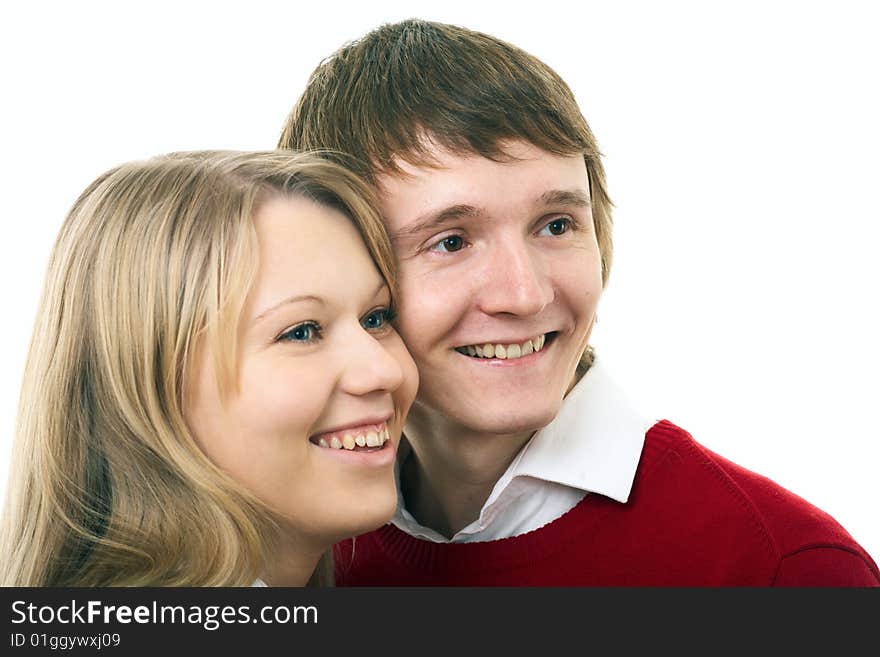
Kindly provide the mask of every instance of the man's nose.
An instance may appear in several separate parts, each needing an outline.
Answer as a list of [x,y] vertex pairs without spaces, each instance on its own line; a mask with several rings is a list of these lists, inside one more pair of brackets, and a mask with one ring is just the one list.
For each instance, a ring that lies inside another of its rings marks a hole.
[[487,256],[478,297],[480,309],[487,314],[507,313],[513,315],[525,317],[540,313],[554,299],[554,290],[549,276],[539,254],[534,251],[524,239],[518,237],[504,240],[493,245]]

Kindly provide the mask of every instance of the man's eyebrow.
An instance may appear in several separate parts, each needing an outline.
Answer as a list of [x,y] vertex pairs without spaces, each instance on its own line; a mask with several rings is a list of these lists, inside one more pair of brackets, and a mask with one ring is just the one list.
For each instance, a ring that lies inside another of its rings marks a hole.
[[550,190],[544,193],[539,197],[538,202],[544,205],[562,205],[580,207],[590,207],[591,203],[589,195],[583,190],[579,189],[572,189],[570,190]]
[[321,304],[325,303],[324,299],[314,295],[298,295],[286,298],[268,308],[265,309],[256,316],[253,321],[255,323],[259,321],[279,308],[285,305],[305,301],[311,301]]
[[[474,206],[466,204],[456,204],[437,211],[430,211],[418,218],[409,225],[397,230],[390,236],[393,242],[424,233],[433,233],[452,223],[466,217],[477,217],[483,215],[484,211]],[[546,206],[559,205],[578,207],[590,207],[590,197],[584,190],[578,189],[568,190],[549,190],[540,195],[537,200],[537,204]]]
[[475,217],[483,214],[478,208],[465,204],[458,204],[435,211],[431,211],[419,217],[409,225],[394,232],[390,238],[394,241],[427,232],[435,232],[448,224],[453,223],[465,217]]

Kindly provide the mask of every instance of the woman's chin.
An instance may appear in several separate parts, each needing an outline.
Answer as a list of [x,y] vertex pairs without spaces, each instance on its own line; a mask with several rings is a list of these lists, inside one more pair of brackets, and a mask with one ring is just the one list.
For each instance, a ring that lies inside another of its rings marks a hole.
[[397,491],[395,486],[389,486],[387,490],[359,497],[357,504],[337,505],[332,514],[325,514],[322,518],[322,527],[312,526],[311,531],[315,534],[321,535],[328,546],[349,538],[363,534],[379,528],[389,522],[397,510]]
[[345,535],[340,537],[340,540],[353,536],[359,535],[379,528],[389,522],[396,512],[397,506],[397,492],[395,488],[390,494],[384,495],[382,499],[377,499],[356,519],[356,523],[349,528]]

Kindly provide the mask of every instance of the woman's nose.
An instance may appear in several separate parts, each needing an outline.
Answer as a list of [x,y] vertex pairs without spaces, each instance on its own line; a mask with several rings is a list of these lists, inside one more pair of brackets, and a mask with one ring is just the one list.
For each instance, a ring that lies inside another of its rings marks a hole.
[[359,327],[346,345],[346,353],[342,383],[343,387],[349,394],[364,395],[374,392],[393,392],[403,384],[403,371],[400,364],[388,349],[374,335]]

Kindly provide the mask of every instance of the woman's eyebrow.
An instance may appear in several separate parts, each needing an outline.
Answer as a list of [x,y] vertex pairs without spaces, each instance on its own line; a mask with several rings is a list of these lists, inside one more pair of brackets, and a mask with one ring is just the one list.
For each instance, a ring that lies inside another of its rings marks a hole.
[[306,301],[312,301],[323,305],[326,301],[322,298],[314,295],[297,295],[286,298],[271,306],[265,309],[257,315],[255,317],[253,321],[255,323],[259,321],[279,308],[285,305]]
[[[308,301],[323,305],[327,305],[327,301],[322,297],[315,295],[297,295],[288,297],[265,309],[254,318],[253,323],[256,323],[275,311],[284,306],[290,304]],[[384,280],[381,280],[371,298],[378,296],[382,291],[388,287]]]

